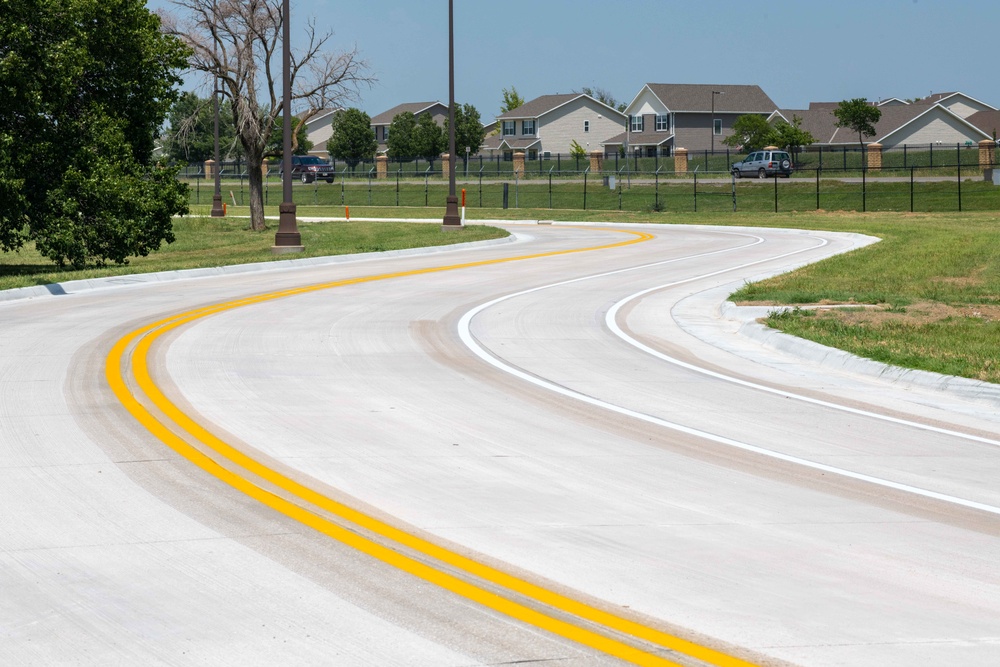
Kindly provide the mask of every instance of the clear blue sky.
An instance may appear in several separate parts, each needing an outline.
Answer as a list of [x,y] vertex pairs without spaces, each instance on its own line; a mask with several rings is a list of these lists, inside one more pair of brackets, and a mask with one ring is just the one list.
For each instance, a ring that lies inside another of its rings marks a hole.
[[[621,101],[629,102],[645,83],[757,84],[782,108],[805,108],[810,101],[838,101],[850,98],[922,97],[931,93],[958,91],[1000,108],[1000,2],[996,0],[773,0],[762,2],[710,0],[455,0],[456,99],[476,106],[485,122],[499,112],[502,88],[514,86],[526,101],[543,94],[571,92],[585,86],[605,88]],[[292,0],[293,31],[311,15],[319,28],[333,30],[333,48],[358,46],[379,80],[373,89],[364,91],[359,107],[373,116],[403,102],[447,100],[447,0]],[[150,8],[171,7],[168,0],[148,0]]]

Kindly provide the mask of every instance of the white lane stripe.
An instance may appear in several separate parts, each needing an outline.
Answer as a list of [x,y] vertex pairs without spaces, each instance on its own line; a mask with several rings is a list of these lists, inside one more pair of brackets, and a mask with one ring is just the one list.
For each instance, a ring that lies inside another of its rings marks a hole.
[[[764,238],[756,237],[756,242],[745,246],[684,257],[562,281],[509,294],[479,305],[463,314],[458,324],[458,332],[461,340],[474,354],[495,368],[539,387],[578,401],[682,433],[793,464],[903,492],[993,514],[1000,515],[1000,507],[985,504],[827,465],[755,446],[622,407],[584,394],[528,373],[499,359],[480,345],[471,332],[471,321],[481,312],[503,301],[551,288],[689,259],[730,252],[764,243]],[[818,245],[677,281],[654,289],[678,285],[772,261],[819,248],[829,244],[826,239],[813,236],[821,241]]]
[[645,289],[622,300],[613,305],[606,315],[605,321],[610,330],[627,343],[661,360],[685,369],[745,387],[811,404],[918,429],[1000,447],[1000,441],[990,438],[975,435],[851,407],[807,396],[773,388],[699,367],[680,360],[648,346],[634,338],[621,329],[616,321],[619,310],[629,303],[650,293],[671,287],[680,283],[668,283],[656,287]]

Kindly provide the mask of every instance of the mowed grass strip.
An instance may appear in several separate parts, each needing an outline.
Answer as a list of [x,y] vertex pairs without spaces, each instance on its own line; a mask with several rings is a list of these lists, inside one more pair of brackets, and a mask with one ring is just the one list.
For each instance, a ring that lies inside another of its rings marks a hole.
[[990,214],[910,215],[827,215],[825,228],[863,232],[884,239],[879,243],[767,280],[746,285],[731,297],[739,303],[802,305],[864,304],[871,307],[856,309],[833,308],[816,313],[812,307],[769,316],[767,325],[794,335],[892,365],[971,378],[995,383],[1000,382],[1000,215]]
[[[291,259],[437,246],[506,237],[509,233],[498,228],[481,225],[469,225],[460,230],[442,231],[439,224],[416,224],[404,222],[346,222],[311,223],[300,221],[298,225],[305,251],[294,255],[276,255],[271,252],[277,223],[269,220],[270,229],[263,232],[249,231],[247,219],[238,217],[212,218],[203,214],[174,219],[175,241],[148,256],[132,258],[127,265],[92,267],[77,271],[59,268],[37,253],[32,243],[17,252],[0,253],[0,290],[92,278]],[[411,217],[429,217],[425,210],[407,212]],[[402,211],[395,209],[395,217],[399,217]]]

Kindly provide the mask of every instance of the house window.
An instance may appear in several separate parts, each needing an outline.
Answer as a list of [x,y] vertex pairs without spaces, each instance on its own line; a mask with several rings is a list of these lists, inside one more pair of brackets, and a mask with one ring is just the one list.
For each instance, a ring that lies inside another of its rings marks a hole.
[[583,131],[586,133],[589,133],[590,125],[590,121],[585,119],[583,127]]
[[640,115],[636,116],[631,116],[631,131],[636,132],[642,132],[644,127],[644,120],[643,116]]
[[534,136],[535,134],[536,120],[526,120],[522,122],[522,135],[527,136]]
[[528,151],[527,158],[529,161],[533,161],[538,159],[538,153],[537,149],[529,149]]
[[389,135],[389,126],[383,126],[383,140],[387,140]]
[[515,136],[515,121],[504,121],[502,126],[503,130],[502,132],[503,136]]
[[656,131],[669,131],[670,127],[670,122],[669,115],[664,114],[656,116]]
[[714,119],[713,124],[714,125],[713,130],[714,135],[722,135],[722,119]]

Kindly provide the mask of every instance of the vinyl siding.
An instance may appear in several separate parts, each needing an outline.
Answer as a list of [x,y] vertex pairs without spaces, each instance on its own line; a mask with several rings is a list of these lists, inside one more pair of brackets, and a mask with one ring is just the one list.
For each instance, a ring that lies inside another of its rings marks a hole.
[[[548,151],[552,153],[568,154],[571,149],[571,144],[574,139],[588,151],[602,150],[600,143],[624,131],[624,118],[614,114],[609,117],[610,110],[592,103],[587,98],[581,98],[565,105],[550,113],[541,116],[538,120],[537,135],[542,143],[537,147],[541,151]],[[584,133],[584,120],[590,121],[590,132]]]
[[954,118],[950,117],[939,111],[933,111],[915,120],[899,130],[883,138],[882,143],[884,147],[889,147],[904,144],[925,144],[940,143],[952,146],[970,141],[976,143],[983,138],[979,133]]

